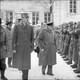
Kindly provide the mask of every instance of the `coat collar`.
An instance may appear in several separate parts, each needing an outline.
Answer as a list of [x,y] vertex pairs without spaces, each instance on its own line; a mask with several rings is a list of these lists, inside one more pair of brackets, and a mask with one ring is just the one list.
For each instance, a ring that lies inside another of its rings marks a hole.
[[1,26],[0,34],[4,32],[4,28]]
[[27,29],[28,25],[29,24],[23,25],[23,23],[19,25],[24,29]]
[[48,29],[47,28],[47,32],[52,33],[52,30]]

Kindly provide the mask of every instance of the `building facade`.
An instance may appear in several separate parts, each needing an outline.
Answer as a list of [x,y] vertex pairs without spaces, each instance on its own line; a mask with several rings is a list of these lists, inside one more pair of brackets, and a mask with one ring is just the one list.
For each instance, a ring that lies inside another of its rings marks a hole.
[[50,22],[51,18],[50,17],[50,5],[49,0],[2,0],[0,6],[1,4],[1,17],[5,22],[8,21],[13,21],[17,19],[18,18],[20,18],[22,12],[28,13],[29,17],[29,21],[30,21],[32,25],[35,25],[39,22],[37,21],[43,22],[47,22],[45,23]]
[[71,21],[76,22],[80,21],[80,0],[54,0],[53,3],[53,20],[54,18],[53,22],[54,20],[54,25],[57,26],[67,22],[67,23]]

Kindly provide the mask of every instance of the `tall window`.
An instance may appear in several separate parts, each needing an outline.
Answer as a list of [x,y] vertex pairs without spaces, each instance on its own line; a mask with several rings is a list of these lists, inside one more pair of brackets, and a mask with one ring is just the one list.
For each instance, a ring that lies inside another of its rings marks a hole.
[[70,0],[70,13],[76,13],[76,0]]
[[10,11],[6,11],[6,21],[13,21],[13,12]]
[[3,12],[1,10],[0,15],[0,16],[2,19],[3,21]]
[[50,22],[50,13],[49,12],[45,12],[44,15],[44,19],[45,23]]
[[39,12],[32,12],[32,24],[34,25],[38,24],[39,18]]

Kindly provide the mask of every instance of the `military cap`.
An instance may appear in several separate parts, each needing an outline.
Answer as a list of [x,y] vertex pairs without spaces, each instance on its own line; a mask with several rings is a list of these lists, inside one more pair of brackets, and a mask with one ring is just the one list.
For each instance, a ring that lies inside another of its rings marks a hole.
[[74,31],[71,32],[72,35],[76,35],[76,32]]
[[73,21],[69,22],[70,27],[72,28],[73,26],[73,22],[71,22]]
[[10,22],[6,22],[6,25],[12,24],[12,21],[8,21]]
[[76,29],[75,32],[77,35],[80,35],[80,29]]
[[47,25],[49,26],[53,25],[53,22],[48,22]]
[[25,16],[25,18],[29,18],[28,13],[23,13],[22,12],[21,17]]

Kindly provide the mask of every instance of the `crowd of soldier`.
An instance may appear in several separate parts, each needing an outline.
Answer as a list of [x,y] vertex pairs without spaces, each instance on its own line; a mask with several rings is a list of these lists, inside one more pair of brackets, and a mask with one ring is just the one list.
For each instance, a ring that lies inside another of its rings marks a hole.
[[[59,26],[61,27],[57,29],[57,48],[58,52],[62,57],[64,60],[65,61],[67,61],[65,62],[73,68],[75,68],[74,72],[76,73],[80,73],[80,22],[68,22],[70,23],[65,23]],[[77,77],[80,77],[80,75],[77,75]]]

